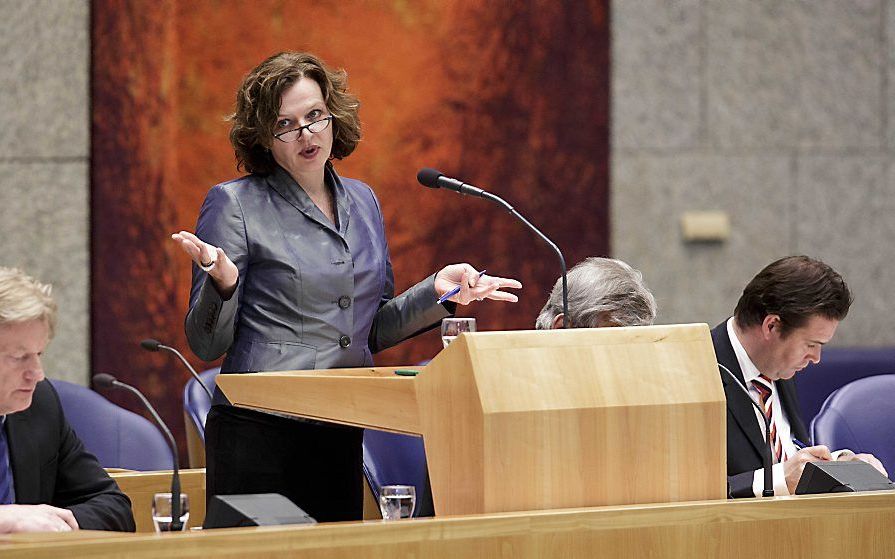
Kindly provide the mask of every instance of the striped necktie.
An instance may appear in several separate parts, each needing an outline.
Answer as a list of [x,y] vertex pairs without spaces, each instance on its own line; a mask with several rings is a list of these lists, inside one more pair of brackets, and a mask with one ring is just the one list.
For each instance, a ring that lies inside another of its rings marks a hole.
[[759,393],[760,404],[771,427],[771,441],[774,452],[774,463],[779,463],[782,456],[782,444],[779,438],[774,418],[771,397],[773,393],[773,382],[762,374],[752,381],[752,385]]
[[10,504],[14,503],[14,498],[13,479],[10,462],[5,426],[5,420],[0,423],[0,504]]

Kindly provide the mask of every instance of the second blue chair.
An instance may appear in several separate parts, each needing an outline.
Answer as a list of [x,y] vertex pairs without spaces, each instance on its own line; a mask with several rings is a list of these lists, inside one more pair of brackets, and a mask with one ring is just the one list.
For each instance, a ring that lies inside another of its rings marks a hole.
[[413,517],[433,516],[434,512],[428,475],[424,444],[421,437],[404,435],[368,429],[363,432],[363,466],[366,479],[374,496],[378,496],[380,488],[385,485],[413,485],[416,489],[416,506]]
[[[205,453],[204,448],[206,419],[212,403],[205,391],[195,379],[191,378],[186,384],[183,391],[184,413],[184,420],[187,440],[189,463],[191,468],[205,467]],[[200,378],[213,394],[216,384],[216,378],[220,371],[220,366],[199,373]]]
[[820,411],[811,423],[811,434],[814,444],[825,444],[833,450],[847,448],[857,453],[872,453],[879,459],[890,474],[895,474],[895,390],[895,375],[889,374],[863,378],[849,383],[835,391],[826,399]]
[[66,418],[88,451],[95,455],[102,467],[146,471],[172,469],[173,456],[166,438],[150,420],[114,404],[98,393],[84,386],[60,380],[48,380],[57,391]]

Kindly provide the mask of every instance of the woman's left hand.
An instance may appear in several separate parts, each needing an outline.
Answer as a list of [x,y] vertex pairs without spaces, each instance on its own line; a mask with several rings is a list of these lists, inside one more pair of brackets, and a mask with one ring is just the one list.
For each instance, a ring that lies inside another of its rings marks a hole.
[[479,277],[479,272],[468,263],[448,265],[435,275],[435,289],[440,297],[460,285],[460,291],[448,299],[464,306],[476,300],[490,299],[509,302],[518,302],[518,296],[501,290],[507,288],[522,289],[522,283],[514,279],[498,277],[485,274]]

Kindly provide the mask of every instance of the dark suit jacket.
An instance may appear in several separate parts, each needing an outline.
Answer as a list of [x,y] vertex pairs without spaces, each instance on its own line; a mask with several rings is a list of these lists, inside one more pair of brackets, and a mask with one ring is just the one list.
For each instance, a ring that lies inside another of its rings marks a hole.
[[451,306],[439,305],[432,276],[395,298],[394,283],[382,212],[372,189],[360,181],[340,177],[328,165],[325,178],[334,190],[338,225],[332,224],[288,173],[279,167],[269,176],[251,175],[211,188],[200,211],[196,234],[201,240],[222,248],[239,270],[239,282],[232,298],[223,301],[206,273],[195,267],[186,330],[191,349],[202,359],[211,361],[226,352],[221,372],[241,372],[370,366],[373,354],[394,345],[449,316]]
[[14,479],[15,498],[16,504],[46,504],[71,510],[81,529],[125,531],[135,531],[135,525],[129,498],[121,492],[93,455],[88,453],[65,419],[57,394],[48,381],[38,383],[30,408],[8,415],[5,424]]
[[[727,461],[729,492],[731,497],[754,497],[752,486],[755,471],[763,468],[763,457],[767,447],[766,439],[756,417],[755,408],[750,404],[748,396],[736,386],[727,374],[719,370],[724,387],[727,403]],[[790,424],[792,435],[804,442],[809,438],[801,416],[793,380],[779,380],[774,383],[783,409]],[[729,338],[725,321],[711,331],[713,344],[718,362],[728,368],[737,378],[741,387],[745,387],[745,380]]]

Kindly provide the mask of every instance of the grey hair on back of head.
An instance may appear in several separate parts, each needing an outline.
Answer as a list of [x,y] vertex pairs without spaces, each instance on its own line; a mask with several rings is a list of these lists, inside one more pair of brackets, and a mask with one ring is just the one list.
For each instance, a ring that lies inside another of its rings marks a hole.
[[[644,284],[641,272],[621,260],[599,257],[589,257],[575,266],[567,273],[569,317],[565,317],[573,327],[597,327],[602,325],[625,326],[640,326],[652,324],[658,310],[654,297]],[[557,315],[563,314],[561,277],[555,284],[547,301],[536,320],[536,329],[551,329]]]

